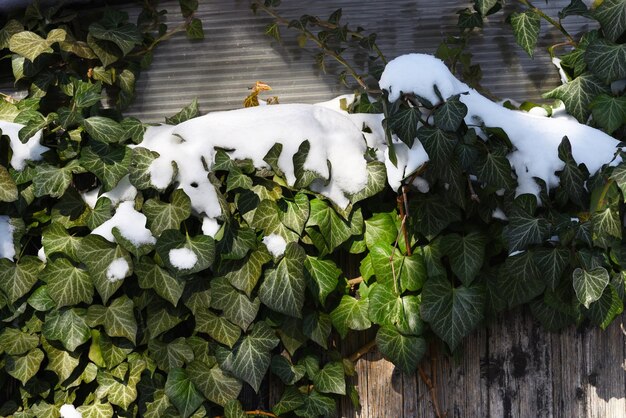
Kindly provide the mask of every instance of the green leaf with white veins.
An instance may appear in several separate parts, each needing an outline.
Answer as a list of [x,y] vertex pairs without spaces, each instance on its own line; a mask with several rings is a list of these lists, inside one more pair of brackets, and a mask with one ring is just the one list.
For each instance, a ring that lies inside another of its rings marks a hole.
[[368,296],[369,304],[368,314],[371,321],[377,324],[392,326],[400,322],[400,318],[402,307],[402,300],[395,292],[391,284],[384,285],[378,282],[371,286]]
[[125,294],[113,301],[107,309],[104,320],[104,328],[107,335],[111,337],[122,337],[126,338],[135,344],[137,331],[138,328],[134,313],[134,304]]
[[426,277],[426,265],[421,254],[415,253],[410,256],[406,256],[401,253],[399,249],[395,248],[390,244],[381,244],[373,246],[370,251],[372,266],[378,282],[382,284],[393,284],[395,279],[403,290],[408,290],[415,291],[421,288]]
[[145,202],[142,211],[146,216],[148,228],[151,230],[154,236],[159,236],[164,231],[168,229],[178,229],[181,222],[188,218],[191,214],[191,202],[189,198],[182,189],[177,189],[172,192],[170,199],[171,203],[162,202],[158,199],[150,199]]
[[265,198],[257,207],[251,225],[252,226],[258,229],[263,229],[264,235],[276,234],[281,236],[288,242],[298,241],[299,237],[298,233],[290,229],[281,221],[282,213],[276,202]]
[[280,378],[281,381],[286,385],[292,385],[299,381],[304,376],[306,371],[304,365],[300,364],[294,366],[287,358],[279,354],[272,357],[270,368],[272,373]]
[[[163,232],[158,239],[156,245],[156,250],[158,254],[170,270],[183,275],[192,274],[209,268],[213,263],[215,255],[215,241],[210,237],[205,235],[191,236],[187,235],[183,236],[177,229],[170,229]],[[174,265],[171,258],[178,261],[176,255],[180,250],[184,254],[188,252],[184,250],[189,250],[193,255],[189,254],[189,258],[195,256],[195,263],[184,264]]]
[[507,190],[513,189],[515,187],[516,183],[512,175],[512,169],[509,161],[506,157],[506,149],[498,148],[479,157],[475,162],[476,174],[479,180],[485,182],[490,186],[497,188],[503,188]]
[[80,361],[78,356],[74,357],[69,352],[55,348],[45,340],[41,343],[47,354],[47,357],[49,361],[47,369],[53,371],[58,377],[61,383],[66,381],[78,366]]
[[102,403],[98,402],[91,405],[84,405],[77,407],[77,411],[80,413],[82,418],[110,418],[114,416],[114,412],[113,408],[110,403]]
[[155,339],[151,339],[148,344],[148,347],[152,357],[156,360],[158,367],[167,372],[175,368],[182,367],[186,364],[191,363],[194,359],[194,353],[192,347],[186,342],[185,338],[180,337],[168,343],[161,342]]
[[573,273],[573,284],[576,295],[579,301],[587,308],[589,308],[590,304],[600,299],[605,289],[609,282],[609,274],[605,268],[601,267],[598,267],[588,271],[580,268],[575,269]]
[[318,299],[322,305],[324,305],[327,297],[338,286],[338,280],[342,273],[341,271],[332,260],[323,259],[307,255],[305,261],[305,276],[307,280],[307,284],[313,294],[318,295]]
[[498,0],[477,0],[476,5],[478,10],[482,16],[486,16],[489,10],[490,10],[497,4]]
[[434,166],[438,173],[448,169],[449,162],[454,154],[454,149],[458,141],[449,133],[439,128],[423,126],[417,131],[417,136],[427,153],[430,159],[430,163]]
[[183,321],[187,315],[179,309],[172,308],[160,301],[159,302],[149,305],[147,309],[148,311],[146,325],[151,338],[155,338],[164,333],[170,330]]
[[622,0],[604,0],[592,13],[593,18],[600,22],[603,31],[606,37],[615,42],[623,34],[626,29],[626,1]]
[[306,282],[304,276],[304,262],[306,254],[302,247],[295,243],[288,243],[283,257],[276,268],[267,271],[259,290],[259,297],[261,302],[273,310],[295,317],[301,318],[301,310],[304,303]]
[[346,394],[345,376],[344,369],[342,362],[336,362],[327,363],[312,380],[316,390],[322,393],[333,393],[342,395]]
[[464,236],[456,234],[450,234],[443,237],[442,244],[442,249],[445,255],[449,257],[451,268],[455,275],[458,276],[465,285],[471,284],[483,265],[487,237],[479,232],[472,232]]
[[15,182],[7,170],[4,166],[0,165],[0,202],[13,202],[19,198],[17,186]]
[[614,97],[606,94],[601,94],[593,100],[590,106],[592,113],[593,119],[597,122],[599,126],[603,128],[610,134],[617,130],[621,125],[626,124],[626,97],[622,96],[618,97]]
[[427,345],[425,340],[421,337],[404,335],[398,332],[395,328],[387,327],[381,327],[378,331],[376,337],[376,341],[378,348],[383,356],[388,359],[406,373],[413,373],[417,367],[417,365],[425,353]]
[[434,122],[437,127],[446,131],[455,131],[460,127],[467,112],[467,106],[459,100],[460,95],[456,95],[449,98],[440,106],[434,111]]
[[306,194],[301,191],[294,196],[293,201],[285,200],[286,206],[286,211],[282,211],[281,221],[285,226],[299,235],[301,235],[310,214],[310,207],[308,198]]
[[[79,249],[79,259],[86,265],[94,284],[104,303],[115,293],[123,283],[123,279],[132,275],[133,271],[133,262],[128,252],[118,245],[111,243],[105,239],[97,235],[89,235],[86,237],[82,238]],[[123,271],[115,271],[120,269]]]
[[48,164],[41,164],[36,167],[36,173],[33,180],[35,196],[38,197],[48,195],[55,198],[60,198],[65,192],[71,183],[73,173],[80,173],[86,171],[80,165],[77,160],[73,160],[64,167],[59,168]]
[[232,348],[239,339],[241,333],[241,329],[222,316],[218,316],[209,310],[207,309],[201,309],[196,312],[194,316],[195,322],[195,329],[196,331],[205,333],[218,342]]
[[412,146],[417,134],[418,125],[421,113],[418,107],[405,107],[391,114],[387,120],[385,121],[389,129],[398,136],[399,139],[410,147]]
[[608,248],[613,240],[622,238],[622,225],[619,211],[615,204],[607,207],[603,210],[599,210],[592,213],[592,236],[594,245],[604,248]]
[[175,368],[169,372],[165,386],[165,391],[169,399],[176,407],[183,418],[187,418],[195,411],[199,408],[203,401],[203,397],[190,379],[186,370],[178,368]]
[[374,196],[383,190],[387,183],[387,175],[384,163],[377,161],[372,161],[367,163],[367,183],[364,189],[352,195],[350,199],[353,204],[370,197]]
[[485,305],[485,292],[482,286],[477,285],[454,287],[446,277],[435,276],[426,281],[423,289],[421,311],[423,319],[428,322],[435,333],[446,342],[451,350],[455,349],[462,339],[474,330],[483,317]]
[[558,173],[561,183],[571,200],[581,208],[584,208],[588,201],[588,194],[585,185],[589,175],[587,169],[577,165],[573,157],[571,149],[571,145],[568,138],[564,137],[558,148],[558,156],[565,164],[562,170]]
[[8,298],[10,303],[14,303],[28,292],[37,281],[39,273],[44,265],[37,257],[31,256],[23,256],[16,264],[5,258],[0,258],[0,289]]
[[328,338],[330,335],[332,328],[332,322],[330,317],[331,316],[323,312],[314,312],[305,316],[303,320],[303,326],[302,330],[305,335],[325,349],[328,349]]
[[129,137],[128,134],[124,128],[119,123],[112,119],[100,116],[94,116],[84,120],[82,124],[89,135],[96,140],[105,143],[118,143]]
[[528,302],[540,294],[545,290],[546,284],[538,267],[533,253],[529,251],[524,251],[523,253],[507,257],[499,272],[498,288],[502,296],[508,302],[509,307]]
[[8,374],[18,380],[24,385],[37,373],[45,356],[42,350],[36,348],[21,356],[8,356],[6,359],[5,369]]
[[176,306],[184,290],[184,282],[172,275],[166,270],[157,265],[151,258],[144,256],[135,264],[135,272],[138,278],[139,286],[143,289],[152,289],[160,296],[171,303]]
[[141,34],[135,25],[129,24],[122,25],[114,28],[107,28],[99,23],[90,24],[89,31],[90,35],[97,39],[114,42],[121,50],[125,56],[137,45],[141,44],[143,39]]
[[330,253],[336,248],[348,239],[351,235],[350,225],[325,201],[320,199],[313,199],[310,203],[311,207],[311,211],[309,219],[307,223],[307,231],[311,235],[310,229],[315,226],[319,228],[321,242],[314,244],[319,248],[323,255]]
[[398,236],[398,225],[396,224],[397,216],[394,211],[389,213],[376,213],[365,221],[365,233],[364,235],[367,247],[371,249],[374,245],[382,243],[393,244]]
[[75,309],[69,309],[62,312],[55,310],[46,315],[42,331],[43,336],[49,340],[59,340],[68,351],[74,351],[79,346],[88,341],[91,336],[90,329],[83,316]]
[[41,279],[48,283],[48,294],[56,301],[57,308],[85,303],[91,304],[93,296],[93,282],[87,271],[74,266],[71,262],[63,258],[59,258],[53,261],[48,262],[41,274]]
[[259,298],[250,299],[248,296],[242,293],[231,285],[225,278],[216,278],[211,281],[211,307],[222,310],[225,317],[245,331],[256,317],[260,306]]
[[369,299],[357,299],[348,295],[344,295],[339,304],[330,314],[332,322],[334,326],[344,339],[347,334],[349,329],[356,330],[364,330],[370,328],[371,324],[368,314],[369,303]]
[[587,46],[585,53],[585,61],[590,71],[607,84],[620,79],[626,78],[626,45],[622,44],[615,44],[605,39],[601,38],[593,41]]
[[606,85],[605,85],[592,74],[587,73],[578,77],[566,84],[560,86],[543,95],[546,98],[559,99],[564,102],[567,112],[576,118],[579,122],[584,123],[586,122],[590,113],[589,106],[596,96],[602,93],[610,93]]
[[570,261],[570,252],[567,248],[558,247],[554,248],[540,248],[535,251],[535,261],[545,280],[548,285],[552,290],[556,289],[563,274]]
[[44,248],[46,256],[49,257],[56,253],[62,253],[73,260],[78,262],[78,252],[81,240],[81,238],[70,235],[64,227],[57,223],[52,223],[42,231],[42,244]]
[[[156,187],[151,182],[150,166],[155,159],[159,157],[158,153],[142,147],[132,148],[130,164],[128,169],[129,175],[129,179],[132,185],[142,190]],[[173,175],[177,174],[174,170]],[[158,189],[160,191],[164,190]]]
[[102,142],[90,141],[89,145],[81,149],[81,155],[79,160],[82,166],[97,176],[103,185],[103,191],[108,191],[114,188],[124,176],[128,174],[128,170],[131,159],[131,149],[127,147],[115,147]]
[[210,367],[205,362],[193,361],[186,369],[189,378],[200,392],[210,401],[223,406],[229,401],[237,398],[242,388],[242,382],[225,372],[217,365]]
[[165,118],[166,124],[176,125],[186,121],[199,115],[198,103],[197,99],[193,99],[193,101],[182,109],[175,115],[169,118]]
[[9,355],[20,355],[25,353],[39,345],[39,336],[27,333],[15,328],[7,328],[0,334],[0,350]]
[[522,47],[527,52],[530,57],[533,57],[534,51],[536,46],[541,24],[541,17],[533,10],[531,9],[521,13],[512,13],[510,19],[515,39],[518,45]]
[[220,275],[224,275],[234,287],[246,293],[246,295],[250,296],[262,274],[262,269],[265,264],[272,260],[272,257],[265,248],[261,247],[257,250],[253,251],[246,257],[242,260],[225,260],[222,254],[222,262],[219,269]]
[[508,225],[504,229],[503,234],[509,245],[509,253],[525,249],[532,244],[540,244],[547,238],[550,230],[549,222],[545,219],[532,216],[525,211],[519,210],[515,214],[510,216]]
[[232,363],[232,373],[236,376],[250,384],[257,393],[262,380],[266,373],[270,363],[270,351],[278,345],[279,341],[274,332],[268,325],[263,322],[257,322],[250,334],[243,338],[241,343],[234,352],[234,357]]
[[24,57],[31,61],[33,61],[40,55],[44,53],[52,53],[53,49],[51,48],[52,42],[39,36],[36,33],[28,31],[20,31],[11,37],[9,41],[9,47],[11,51]]

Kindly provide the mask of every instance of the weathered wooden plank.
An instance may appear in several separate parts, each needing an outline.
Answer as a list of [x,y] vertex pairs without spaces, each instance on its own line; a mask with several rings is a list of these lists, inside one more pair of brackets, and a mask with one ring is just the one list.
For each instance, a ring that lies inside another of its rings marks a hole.
[[552,389],[554,394],[553,399],[553,409],[555,417],[587,417],[587,401],[583,379],[586,359],[583,355],[583,345],[584,333],[574,327],[570,327],[558,333],[553,333],[551,337],[553,373]]

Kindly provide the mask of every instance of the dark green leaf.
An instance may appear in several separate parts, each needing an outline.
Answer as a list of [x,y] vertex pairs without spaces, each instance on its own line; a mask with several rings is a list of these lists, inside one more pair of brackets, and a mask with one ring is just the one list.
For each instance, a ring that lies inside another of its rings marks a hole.
[[516,183],[512,175],[512,169],[509,161],[506,157],[506,151],[499,148],[491,152],[489,152],[479,157],[475,163],[476,169],[476,174],[479,180],[486,182],[489,185],[499,189],[511,190],[515,187]]
[[616,42],[626,29],[626,2],[623,0],[605,0],[592,12],[592,16],[599,22],[606,37],[612,41]]
[[378,348],[383,355],[403,371],[409,374],[415,371],[419,362],[426,351],[426,342],[423,338],[414,336],[407,336],[400,333],[394,328],[388,327],[381,327],[378,331],[376,337],[376,341]]
[[589,309],[589,315],[592,321],[603,329],[607,328],[614,318],[623,312],[623,302],[616,291],[612,286],[607,286],[598,300],[590,304]]
[[567,248],[557,247],[555,248],[540,248],[535,251],[535,261],[547,284],[552,290],[556,289],[564,272],[570,261],[570,252]]
[[5,369],[8,374],[18,380],[24,385],[37,373],[45,356],[42,350],[36,348],[21,356],[8,356],[6,359]]
[[304,261],[306,257],[305,251],[297,243],[288,243],[283,257],[276,268],[266,272],[266,276],[259,289],[259,297],[262,303],[276,311],[295,317],[301,317],[301,310],[304,302],[306,282],[304,278]]
[[417,129],[421,113],[418,107],[404,107],[389,116],[389,118],[386,122],[389,129],[398,136],[399,139],[410,147],[412,147],[414,141],[417,135]]
[[337,286],[338,280],[342,273],[333,261],[314,257],[307,255],[305,261],[305,276],[307,279],[307,283],[313,294],[318,295],[318,299],[322,305],[324,305],[327,297]]
[[92,280],[87,271],[74,266],[71,262],[63,258],[59,258],[48,263],[42,272],[41,277],[48,285],[48,292],[57,305],[57,308],[76,305],[80,303],[84,303],[91,304],[93,296],[93,285]]
[[234,353],[234,357],[232,361],[232,373],[236,376],[250,384],[257,393],[262,380],[266,373],[270,363],[270,351],[278,345],[279,340],[275,335],[273,330],[267,326],[264,322],[256,322],[251,333],[245,337]]
[[259,298],[250,299],[247,295],[242,293],[231,285],[225,278],[214,278],[211,283],[211,305],[213,308],[223,310],[225,318],[238,325],[241,329],[245,331],[255,319],[260,307],[260,303]]
[[106,143],[118,143],[128,138],[128,134],[124,128],[117,122],[110,118],[99,116],[93,116],[83,121],[83,126],[89,135],[98,141]]
[[476,0],[476,7],[477,11],[479,11],[482,16],[487,16],[488,12],[494,7],[495,7],[498,2],[498,0]]
[[76,348],[89,340],[91,336],[89,327],[84,318],[74,309],[69,309],[62,312],[57,311],[53,311],[46,315],[42,331],[42,335],[49,340],[59,340],[68,351],[74,351]]
[[498,282],[499,292],[508,303],[510,307],[512,307],[529,301],[543,292],[546,286],[546,282],[542,278],[534,257],[530,251],[525,251],[521,254],[507,257],[499,272]]
[[515,214],[510,216],[508,225],[504,228],[503,234],[508,242],[510,253],[517,251],[526,249],[529,245],[542,243],[548,236],[550,229],[550,225],[545,219],[532,216],[526,212],[521,210],[515,212]]
[[182,109],[178,113],[171,117],[165,119],[167,124],[176,125],[195,117],[199,115],[199,111],[197,99],[194,99],[191,103]]
[[565,164],[563,170],[559,172],[559,176],[561,183],[571,200],[580,207],[583,208],[587,205],[588,199],[587,193],[584,185],[588,178],[588,171],[577,165],[572,155],[571,146],[567,137],[564,137],[558,148],[558,156]]
[[467,112],[467,106],[459,100],[459,95],[456,95],[449,98],[439,107],[434,112],[434,122],[437,127],[445,131],[455,131],[460,127]]
[[174,404],[183,418],[189,417],[193,412],[199,408],[202,403],[203,398],[190,379],[185,369],[175,368],[168,373],[165,385],[165,391],[172,404]]
[[82,148],[81,155],[79,160],[82,166],[97,176],[104,186],[103,191],[108,191],[114,188],[124,176],[128,174],[128,169],[131,159],[131,149],[127,147],[117,147],[91,140],[89,146]]
[[187,368],[187,374],[198,390],[210,401],[223,406],[230,400],[237,398],[242,388],[242,383],[238,380],[225,372],[217,365],[210,367],[203,362],[197,361],[193,361]]
[[94,23],[89,26],[89,34],[94,38],[115,43],[120,49],[124,55],[126,55],[133,50],[134,47],[142,42],[143,38],[137,27],[131,24],[125,24],[118,27],[108,28],[99,23]]
[[590,74],[585,74],[576,78],[570,82],[560,86],[543,95],[546,98],[559,99],[563,101],[569,114],[575,117],[579,122],[584,123],[586,122],[590,113],[589,106],[596,96],[602,93],[608,93],[607,87],[594,76]]
[[585,53],[585,61],[590,71],[601,80],[607,84],[626,77],[626,45],[622,44],[616,44],[602,38],[592,41],[587,47]]
[[442,242],[442,251],[449,257],[452,270],[461,280],[466,285],[470,285],[480,270],[483,264],[487,239],[484,235],[478,232],[472,232],[464,236],[456,234],[450,234],[443,237]]
[[138,278],[139,286],[143,289],[153,289],[160,296],[171,303],[176,306],[183,292],[184,286],[184,282],[170,274],[167,271],[156,264],[149,257],[142,257],[135,266],[135,272]]
[[37,281],[39,273],[44,265],[38,258],[31,256],[23,256],[16,264],[5,258],[0,258],[0,290],[8,297],[9,303],[14,303],[20,298],[29,292],[32,287]]
[[346,394],[345,376],[342,362],[332,362],[325,365],[313,379],[313,383],[317,391],[323,393],[333,393],[342,395]]
[[204,33],[201,20],[197,18],[193,18],[189,23],[186,28],[186,32],[188,39],[195,40],[199,40],[204,39]]
[[602,94],[597,96],[590,105],[594,121],[595,121],[610,134],[617,130],[621,126],[626,123],[626,97],[622,96],[618,97],[614,97],[606,94]]
[[521,13],[512,13],[510,18],[516,42],[520,46],[527,52],[530,57],[533,57],[535,46],[536,46],[541,24],[541,18],[532,8]]
[[349,329],[356,330],[363,330],[367,329],[372,325],[368,317],[369,299],[358,299],[344,294],[339,304],[331,313],[331,319],[333,324],[340,334],[342,338],[346,336]]

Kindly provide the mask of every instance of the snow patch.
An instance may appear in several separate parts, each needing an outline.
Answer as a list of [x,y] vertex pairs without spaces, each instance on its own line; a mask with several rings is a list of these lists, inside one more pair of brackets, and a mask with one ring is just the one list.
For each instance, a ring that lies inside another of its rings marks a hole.
[[43,246],[38,250],[37,257],[44,263],[48,262],[47,261],[47,256],[46,256],[44,247]]
[[129,179],[129,175],[127,175],[122,178],[114,188],[108,192],[102,194],[100,197],[106,197],[110,199],[113,206],[117,206],[120,202],[125,201],[130,201],[134,200],[137,194],[137,189],[131,184]]
[[279,257],[283,255],[286,249],[287,243],[283,237],[279,235],[275,234],[271,234],[264,237],[262,241],[270,252],[274,257]]
[[100,186],[96,188],[85,192],[80,192],[80,195],[82,199],[91,209],[95,208],[100,190]]
[[76,409],[73,405],[69,404],[65,404],[61,406],[60,411],[59,411],[62,418],[82,418],[82,414],[76,410]]
[[130,269],[130,267],[126,259],[120,257],[115,259],[111,262],[107,268],[106,273],[106,277],[109,282],[115,282],[124,279],[127,275]]
[[394,59],[387,65],[381,77],[380,86],[389,92],[389,100],[394,101],[400,97],[400,93],[413,93],[429,100],[436,104],[441,101],[433,91],[436,84],[444,99],[460,93],[460,100],[469,108],[465,120],[468,125],[482,125],[501,128],[506,132],[514,147],[513,151],[507,156],[517,176],[518,186],[515,194],[529,193],[539,196],[540,188],[533,177],[542,178],[549,189],[558,186],[559,180],[555,173],[563,169],[564,164],[558,157],[557,151],[563,137],[567,136],[571,144],[573,156],[577,163],[584,163],[592,176],[604,165],[611,162],[616,165],[620,159],[613,160],[618,141],[601,131],[579,123],[571,118],[547,118],[523,112],[506,109],[486,98],[453,76],[442,61],[432,56],[423,54],[409,54]]
[[170,262],[173,266],[179,269],[189,269],[193,268],[196,264],[198,260],[197,255],[191,250],[187,248],[179,248],[177,249],[171,249],[168,255]]
[[117,227],[123,237],[136,246],[156,243],[156,239],[154,238],[149,230],[145,228],[147,218],[141,213],[135,210],[133,201],[124,201],[118,206],[113,217],[102,224],[92,231],[92,234],[100,235],[111,242],[116,242],[112,232],[113,228]]
[[4,215],[0,215],[0,258],[6,258],[12,261],[15,256],[15,249],[13,241],[13,234],[15,227],[11,223],[9,217]]
[[42,154],[50,149],[41,145],[40,142],[42,135],[42,131],[41,130],[36,133],[25,143],[21,142],[18,135],[20,130],[26,125],[4,121],[0,121],[0,129],[3,135],[9,136],[10,146],[12,150],[13,154],[10,161],[11,166],[15,169],[19,171],[23,170],[26,165],[26,161],[37,161],[42,159]]
[[204,217],[203,219],[202,228],[203,234],[211,237],[214,238],[220,228],[220,225],[215,218]]

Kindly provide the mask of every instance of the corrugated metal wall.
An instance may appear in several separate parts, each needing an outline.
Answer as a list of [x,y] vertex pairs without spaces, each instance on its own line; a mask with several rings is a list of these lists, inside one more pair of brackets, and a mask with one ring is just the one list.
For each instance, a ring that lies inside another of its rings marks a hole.
[[[180,35],[158,47],[152,67],[141,75],[138,84],[138,98],[129,112],[145,121],[161,121],[197,97],[203,112],[239,108],[248,88],[259,79],[270,84],[282,103],[302,102],[311,103],[327,100],[349,90],[339,84],[336,77],[322,74],[316,67],[313,56],[318,51],[311,45],[303,50],[297,46],[294,31],[283,29],[284,43],[280,44],[264,34],[264,29],[271,20],[261,13],[256,16],[250,11],[250,0],[201,0],[198,15],[204,23],[206,40],[192,43]],[[343,0],[309,2],[293,0],[284,0],[279,10],[286,18],[295,18],[305,13],[326,17],[336,9],[342,7],[344,21],[378,34],[378,43],[388,58],[411,52],[433,53],[445,35],[456,33],[457,10],[469,6],[470,2],[462,0],[393,0],[389,1]],[[551,64],[544,47],[562,39],[560,33],[544,25],[535,59],[531,60],[514,43],[511,30],[504,22],[504,15],[499,13],[492,17],[482,32],[473,38],[471,45],[475,63],[481,64],[484,75],[483,84],[496,96],[524,100],[539,100],[541,93],[559,84],[558,74]],[[176,0],[161,1],[160,6],[171,11],[168,22],[173,26],[181,20]],[[558,0],[539,6],[550,15],[556,17],[558,10],[568,4],[569,0]],[[590,21],[568,18],[565,22],[573,33],[580,31]]]

